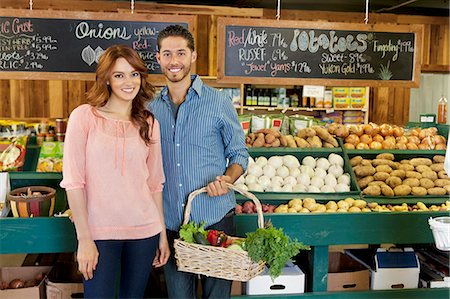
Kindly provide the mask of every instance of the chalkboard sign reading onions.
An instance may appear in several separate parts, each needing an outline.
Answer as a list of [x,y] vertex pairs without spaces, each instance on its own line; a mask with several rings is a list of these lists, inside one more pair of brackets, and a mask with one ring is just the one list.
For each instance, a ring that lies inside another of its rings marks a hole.
[[[161,74],[160,67],[156,60],[157,45],[156,40],[158,33],[167,26],[173,24],[179,24],[192,30],[192,17],[144,15],[110,14],[74,12],[28,12],[9,10],[0,10],[0,66],[1,78],[9,75],[2,72],[31,72],[48,73],[52,72],[65,73],[94,73],[99,58],[106,48],[115,44],[125,44],[135,49],[146,64],[150,74]],[[49,78],[56,78],[51,74]]]
[[405,84],[413,85],[417,79],[418,58],[420,41],[419,30],[415,31],[411,28],[402,26],[390,27],[386,25],[369,26],[359,24],[321,23],[285,21],[231,19],[219,19],[218,30],[219,81],[227,82],[268,83],[299,84],[299,79],[306,83],[312,82],[327,85],[334,81],[345,82],[352,85],[361,80],[361,84],[379,86],[396,84],[400,85]]

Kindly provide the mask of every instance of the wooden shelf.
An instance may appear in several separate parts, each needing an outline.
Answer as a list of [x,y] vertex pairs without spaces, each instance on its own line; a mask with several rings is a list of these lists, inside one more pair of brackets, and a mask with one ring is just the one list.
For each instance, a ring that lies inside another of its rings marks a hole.
[[368,110],[365,108],[316,108],[294,107],[277,107],[255,106],[243,106],[241,107],[245,110],[261,110],[276,111],[280,110],[281,111],[285,110],[286,111],[327,111],[327,113],[331,113],[335,111],[361,111],[365,112]]

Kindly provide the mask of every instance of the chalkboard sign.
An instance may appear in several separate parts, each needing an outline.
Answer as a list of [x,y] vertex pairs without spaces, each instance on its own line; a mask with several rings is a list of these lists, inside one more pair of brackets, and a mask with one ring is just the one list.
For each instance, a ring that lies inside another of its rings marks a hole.
[[[82,18],[76,19],[77,13],[69,13],[71,18],[53,18],[53,12],[52,17],[38,18],[12,15],[0,16],[0,72],[37,72],[94,73],[100,56],[109,46],[116,44],[125,44],[135,49],[146,64],[150,74],[161,74],[160,68],[156,58],[157,47],[156,40],[158,33],[167,26],[173,24],[179,24],[192,30],[192,19],[188,17],[170,16],[133,16],[126,14],[109,14],[108,18],[98,19],[107,15],[103,14],[82,13]],[[9,75],[3,73],[2,78]]]
[[418,36],[419,30],[415,31],[408,27],[397,26],[393,28],[386,26],[362,26],[358,24],[327,23],[295,22],[289,21],[220,19],[218,28],[219,41],[218,45],[219,61],[224,63],[219,68],[218,80],[223,82],[274,83],[287,83],[302,84],[299,82],[328,85],[332,82],[336,84],[349,85],[362,84],[367,86],[414,85],[418,79],[417,73],[420,41]]

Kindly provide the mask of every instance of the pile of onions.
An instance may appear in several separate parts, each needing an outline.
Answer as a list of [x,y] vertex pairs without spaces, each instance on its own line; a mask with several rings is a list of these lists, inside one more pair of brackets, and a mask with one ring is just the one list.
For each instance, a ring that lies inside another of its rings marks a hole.
[[[344,147],[351,149],[373,149],[377,150],[382,149],[398,149],[405,150],[409,149],[414,150],[420,149],[421,150],[446,150],[446,138],[437,134],[438,130],[434,127],[421,129],[419,128],[415,128],[408,131],[399,126],[387,124],[378,125],[373,123],[363,125],[352,125],[348,127],[348,135],[339,136],[344,139]],[[336,127],[334,127],[334,131],[336,131]]]

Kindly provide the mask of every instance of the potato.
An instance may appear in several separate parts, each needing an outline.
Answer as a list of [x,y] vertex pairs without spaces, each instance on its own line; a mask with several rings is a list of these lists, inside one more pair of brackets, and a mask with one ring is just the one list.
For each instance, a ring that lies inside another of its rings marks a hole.
[[376,169],[374,167],[370,166],[364,166],[360,167],[355,170],[354,170],[356,175],[359,177],[364,177],[372,175],[376,172]]
[[381,186],[386,183],[383,181],[373,181],[369,183],[368,186]]
[[426,171],[432,171],[432,170],[429,166],[423,165],[419,165],[415,167],[415,170],[420,173],[422,173]]
[[428,178],[434,181],[437,180],[437,173],[433,171],[426,171],[422,173],[422,177],[424,178]]
[[394,196],[394,192],[392,188],[386,184],[384,184],[380,186],[382,194],[385,196]]
[[298,148],[309,148],[310,146],[310,145],[305,139],[297,137],[298,136],[294,136],[293,138]]
[[427,193],[430,195],[443,195],[447,194],[447,190],[443,188],[439,187],[433,187],[435,188],[431,188],[427,190]]
[[345,198],[344,201],[348,203],[350,208],[352,206],[353,206],[355,199],[348,197],[349,198]]
[[443,179],[447,179],[449,178],[445,170],[441,170],[443,171],[439,171],[438,174],[438,178]]
[[424,203],[420,202],[417,202],[417,206],[420,210],[424,211],[428,211],[429,210]]
[[427,189],[423,187],[417,186],[413,187],[412,186],[411,194],[415,196],[423,196],[427,195]]
[[436,172],[440,172],[438,171],[444,170],[444,163],[435,163],[430,166],[431,170],[435,171]]
[[276,137],[272,134],[266,134],[265,137],[265,142],[269,144],[273,143],[275,141]]
[[297,146],[296,142],[293,137],[294,136],[288,135],[285,136],[287,143],[288,147],[291,148],[297,148]]
[[316,200],[313,198],[304,198],[303,201],[303,205],[304,205],[308,203],[316,203]]
[[388,173],[392,172],[392,168],[390,166],[386,165],[379,165],[375,167],[376,171],[379,172],[384,172]]
[[434,181],[427,178],[422,178],[418,181],[420,181],[420,186],[426,189],[433,188],[435,186]]
[[327,212],[329,210],[335,211],[339,208],[338,207],[335,201],[330,201],[324,206],[327,208]]
[[347,204],[349,203],[343,200],[340,200],[337,204],[338,210],[337,210],[339,213],[339,210],[348,210],[350,206],[351,205]]
[[388,178],[390,177],[389,173],[385,172],[378,172],[373,175],[373,176],[375,180],[380,181],[384,181]]
[[411,164],[410,161],[411,160],[405,159],[404,159],[399,162],[402,164]]
[[321,204],[318,204],[317,209],[312,212],[320,212],[318,213],[322,212],[325,212],[326,210],[326,209],[325,205]]
[[313,211],[317,209],[318,208],[318,204],[317,203],[309,202],[305,203],[304,201],[303,206],[303,207],[307,209],[312,212]]
[[280,147],[281,143],[279,138],[276,138],[271,144],[272,147]]
[[432,156],[434,157],[432,158],[435,163],[444,163],[445,159],[445,156],[443,155],[434,155],[436,156]]
[[311,148],[322,148],[322,143],[321,139],[317,136],[311,136],[313,137],[308,137],[306,140],[310,145]]
[[438,179],[434,181],[435,186],[438,187],[443,187],[447,185],[450,185],[450,179]]
[[381,165],[388,165],[392,167],[391,165],[395,162],[392,161],[387,159],[373,159],[372,161],[372,165],[376,167],[376,166]]
[[359,165],[362,160],[363,160],[362,156],[356,156],[350,159],[350,165],[353,166]]
[[391,172],[390,175],[391,176],[393,176],[398,177],[402,179],[405,178],[406,174],[407,173],[403,170],[395,170]]
[[395,195],[398,196],[405,196],[410,194],[412,189],[410,186],[402,184],[397,186],[393,189]]
[[414,171],[406,171],[406,178],[412,178],[421,179],[422,177],[421,173]]
[[419,179],[415,178],[407,178],[403,180],[402,184],[407,185],[411,187],[416,187],[420,186],[420,182]]
[[392,162],[394,163],[390,165],[393,169],[394,170],[400,169],[398,168],[402,165],[401,164],[400,162]]
[[356,207],[361,209],[365,208],[367,204],[366,201],[358,199],[353,202],[353,207]]
[[316,136],[316,131],[314,129],[310,128],[305,128],[300,130],[299,130],[297,134],[297,137],[303,138],[305,139],[309,137]]
[[380,196],[381,194],[381,188],[378,186],[374,185],[366,187],[363,191],[363,193],[372,196]]
[[363,166],[372,166],[372,164],[371,160],[367,159],[364,159],[359,163]]
[[282,135],[279,139],[280,139],[281,146],[283,147],[287,147],[288,145],[288,143],[286,137]]
[[391,188],[395,188],[397,186],[402,184],[402,179],[398,177],[394,176],[389,177],[386,181],[386,185],[387,183]]
[[415,166],[424,165],[430,166],[433,163],[431,159],[427,158],[412,158],[414,159],[410,159],[410,161],[411,165]]
[[357,207],[353,207],[355,206],[351,207],[348,209],[348,212],[354,212],[352,213],[357,212],[361,212],[361,209]]
[[295,199],[291,199],[288,203],[288,207],[293,207],[294,205],[298,205],[302,206],[302,204],[303,204],[301,199],[299,198],[293,198]]
[[401,164],[401,162],[398,168],[400,170],[410,171],[414,171],[415,169],[415,167],[410,164]]
[[310,213],[310,209],[309,211],[307,208],[303,208],[298,212],[301,213]]
[[447,194],[450,194],[450,185],[447,185],[443,187],[447,192]]
[[383,154],[378,154],[376,157],[376,159],[385,159],[389,160],[394,161],[394,155],[391,153],[381,153]]

